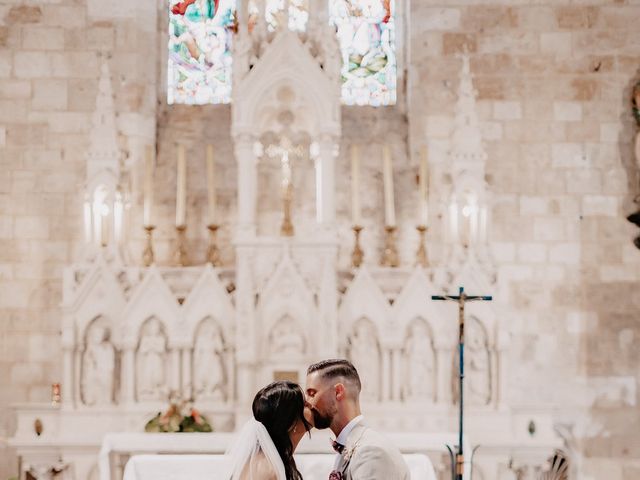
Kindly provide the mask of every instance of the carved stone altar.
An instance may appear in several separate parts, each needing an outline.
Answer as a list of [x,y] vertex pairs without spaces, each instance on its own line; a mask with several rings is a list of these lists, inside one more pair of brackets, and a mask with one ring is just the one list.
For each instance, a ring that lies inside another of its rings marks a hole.
[[[363,380],[363,409],[372,424],[410,439],[411,432],[455,432],[457,419],[455,381],[457,333],[455,311],[429,300],[431,296],[464,285],[467,291],[496,292],[496,306],[481,304],[469,308],[467,433],[482,448],[478,454],[476,479],[497,479],[513,457],[540,463],[557,444],[549,411],[511,408],[505,395],[509,361],[509,321],[500,302],[501,284],[491,267],[486,238],[479,226],[486,225],[488,194],[484,180],[484,160],[477,125],[468,61],[464,60],[455,134],[447,198],[439,199],[455,229],[447,261],[428,268],[372,268],[364,265],[354,272],[337,270],[335,161],[341,133],[338,52],[335,43],[322,44],[311,32],[304,38],[286,29],[270,35],[258,25],[252,34],[242,29],[235,44],[234,77],[237,100],[233,103],[232,130],[238,174],[238,195],[233,267],[140,267],[129,259],[118,222],[119,163],[108,67],[103,68],[87,171],[87,238],[82,258],[65,270],[62,309],[63,376],[61,406],[27,405],[17,406],[18,428],[12,443],[26,462],[62,458],[74,464],[74,479],[96,478],[99,445],[108,432],[140,432],[149,418],[166,407],[170,393],[193,399],[218,432],[232,430],[249,415],[254,392],[275,378],[290,378],[303,382],[307,365],[322,358],[344,356],[356,363]],[[316,188],[316,222],[313,232],[283,238],[263,232],[257,214],[258,167],[263,138],[309,138],[307,161],[314,163]],[[459,208],[469,195],[475,203],[464,225]],[[32,427],[38,418],[45,428],[39,437]],[[444,456],[436,466],[442,476],[448,469]],[[531,421],[537,425],[535,436],[528,432]],[[110,223],[102,220],[108,210]]]

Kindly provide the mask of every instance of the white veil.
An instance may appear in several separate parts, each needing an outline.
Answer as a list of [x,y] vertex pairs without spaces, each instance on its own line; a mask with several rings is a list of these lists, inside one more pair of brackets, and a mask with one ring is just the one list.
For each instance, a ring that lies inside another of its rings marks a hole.
[[226,478],[233,480],[263,480],[275,476],[276,480],[286,480],[285,468],[281,458],[268,432],[262,423],[252,418],[242,428],[226,454],[230,461],[230,470]]

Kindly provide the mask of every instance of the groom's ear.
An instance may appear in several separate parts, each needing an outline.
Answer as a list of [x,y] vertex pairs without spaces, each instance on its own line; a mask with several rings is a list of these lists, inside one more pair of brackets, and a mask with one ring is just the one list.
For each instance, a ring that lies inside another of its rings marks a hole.
[[339,383],[334,386],[336,398],[338,400],[342,400],[346,397],[346,392],[344,384],[340,383]]

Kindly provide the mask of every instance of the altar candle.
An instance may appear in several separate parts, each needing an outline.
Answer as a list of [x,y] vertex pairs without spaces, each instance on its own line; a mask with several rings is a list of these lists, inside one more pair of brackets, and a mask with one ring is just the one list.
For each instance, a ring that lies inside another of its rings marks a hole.
[[154,164],[152,146],[148,145],[145,149],[145,165],[144,188],[144,197],[143,220],[144,227],[148,227],[152,225],[152,216],[153,196],[154,192],[153,188]]
[[176,226],[179,227],[185,226],[186,222],[186,163],[185,150],[183,145],[178,145],[177,172],[176,208]]
[[421,149],[419,175],[419,195],[420,217],[420,225],[427,226],[428,216],[428,172],[427,149],[425,145]]
[[469,223],[470,233],[469,238],[470,236],[469,242],[474,245],[478,239],[478,232],[479,208],[475,203],[470,206],[470,214]]
[[92,216],[94,232],[93,233],[93,239],[96,244],[100,244],[102,241],[102,233],[103,227],[102,223],[101,202],[95,197],[92,204]]
[[122,196],[120,192],[116,192],[115,197],[113,211],[113,221],[114,241],[117,245],[121,242],[122,238],[123,216],[123,205]]
[[395,226],[396,222],[395,215],[394,197],[393,174],[392,160],[389,146],[385,144],[383,147],[383,178],[384,188],[385,210],[385,226]]
[[109,242],[109,227],[108,216],[109,212],[108,208],[106,204],[102,204],[101,211],[101,243],[102,246],[107,246]]
[[84,234],[86,243],[91,243],[92,224],[91,205],[88,199],[85,199],[83,207],[84,217]]
[[214,154],[213,145],[207,145],[206,154],[207,177],[208,195],[208,225],[216,225],[216,194],[215,175]]
[[361,225],[361,208],[359,198],[359,177],[360,169],[359,146],[355,144],[351,146],[351,182],[352,216],[353,225]]
[[481,243],[487,243],[487,206],[482,206],[480,210],[480,230],[479,239]]
[[452,202],[449,207],[450,236],[450,241],[458,241],[458,208],[456,202]]

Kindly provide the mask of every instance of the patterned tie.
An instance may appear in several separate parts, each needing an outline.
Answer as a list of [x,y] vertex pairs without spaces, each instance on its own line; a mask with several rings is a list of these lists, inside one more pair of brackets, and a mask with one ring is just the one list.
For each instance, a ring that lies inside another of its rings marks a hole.
[[343,454],[342,453],[344,450],[345,446],[342,444],[334,440],[333,442],[332,440],[332,446],[335,451],[339,454]]

